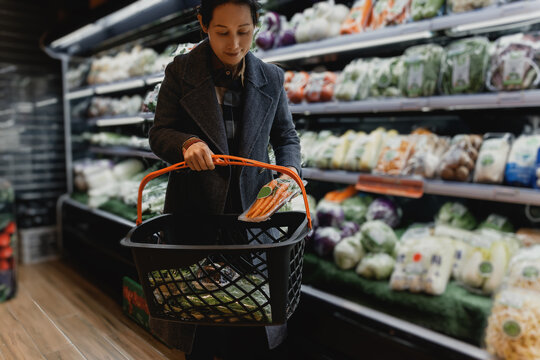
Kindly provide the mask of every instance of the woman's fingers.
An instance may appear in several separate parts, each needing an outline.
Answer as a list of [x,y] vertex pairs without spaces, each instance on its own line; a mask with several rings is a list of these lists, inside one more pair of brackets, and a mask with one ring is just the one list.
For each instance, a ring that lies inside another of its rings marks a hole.
[[211,158],[212,152],[209,148],[206,143],[202,142],[197,142],[189,147],[186,151],[184,155],[185,160],[189,168],[196,171],[209,170],[213,170],[215,167]]

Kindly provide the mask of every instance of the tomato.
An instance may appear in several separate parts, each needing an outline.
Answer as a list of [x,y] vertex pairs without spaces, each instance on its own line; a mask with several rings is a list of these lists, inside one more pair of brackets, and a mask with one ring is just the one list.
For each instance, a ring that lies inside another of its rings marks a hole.
[[5,260],[0,260],[0,271],[3,271],[11,269],[11,267],[9,261]]
[[0,259],[9,259],[13,254],[13,250],[10,246],[6,247],[0,248]]
[[9,234],[5,232],[0,234],[0,248],[3,247],[9,246],[10,242],[10,236],[8,235]]
[[5,231],[9,234],[13,234],[15,232],[16,228],[15,222],[12,221],[6,226]]

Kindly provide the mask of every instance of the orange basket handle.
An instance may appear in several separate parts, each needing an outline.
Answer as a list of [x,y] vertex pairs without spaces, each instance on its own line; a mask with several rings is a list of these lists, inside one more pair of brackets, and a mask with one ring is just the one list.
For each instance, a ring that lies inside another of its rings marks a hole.
[[[312,226],[311,218],[305,188],[301,179],[295,172],[286,167],[266,163],[234,156],[226,155],[212,155],[213,163],[218,166],[236,165],[265,168],[279,172],[289,176],[298,184],[302,192],[308,221],[308,225],[311,230]],[[142,222],[142,198],[143,190],[147,183],[153,179],[169,172],[186,168],[189,166],[183,161],[148,174],[143,179],[140,184],[138,192],[137,209],[137,216],[136,225],[140,225]]]

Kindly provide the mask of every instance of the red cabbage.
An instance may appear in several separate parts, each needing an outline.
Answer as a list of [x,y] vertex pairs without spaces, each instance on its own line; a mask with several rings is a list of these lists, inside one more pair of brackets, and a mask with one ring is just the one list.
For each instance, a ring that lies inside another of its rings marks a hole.
[[340,234],[340,230],[336,228],[332,227],[318,227],[315,231],[313,239],[313,249],[315,253],[322,257],[328,256],[332,254],[335,246],[342,238]]
[[369,221],[376,220],[380,220],[388,225],[393,228],[397,227],[399,225],[401,218],[401,209],[391,200],[387,198],[377,198],[369,205],[367,213],[365,218]]

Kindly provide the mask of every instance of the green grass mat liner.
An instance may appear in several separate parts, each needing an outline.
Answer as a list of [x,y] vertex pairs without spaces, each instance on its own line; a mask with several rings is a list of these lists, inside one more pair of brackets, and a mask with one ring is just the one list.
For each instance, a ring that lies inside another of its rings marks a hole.
[[405,291],[401,292],[390,290],[389,281],[380,281],[370,280],[360,277],[352,270],[341,270],[332,261],[319,258],[317,255],[307,253],[304,258],[303,283],[396,317],[468,342],[477,346],[481,346],[492,304],[491,298],[472,294],[453,282],[449,282],[445,293],[439,296],[433,296],[425,294],[415,294]]
[[[115,199],[111,199],[99,206],[99,209],[121,217],[131,221],[135,222],[137,217],[137,211],[135,206],[131,206],[127,205],[119,200]],[[75,193],[71,195],[71,198],[83,204],[88,205],[88,195],[83,193]],[[160,214],[150,213],[147,214],[142,214],[142,220],[144,221]]]

